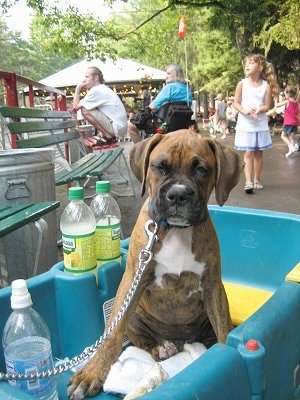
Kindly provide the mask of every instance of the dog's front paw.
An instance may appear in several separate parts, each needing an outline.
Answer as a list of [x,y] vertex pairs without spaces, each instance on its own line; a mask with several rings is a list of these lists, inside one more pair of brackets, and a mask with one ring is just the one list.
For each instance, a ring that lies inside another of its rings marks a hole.
[[154,347],[151,352],[152,355],[155,360],[162,360],[167,359],[173,356],[179,352],[178,347],[172,342],[165,340],[163,343]]
[[98,394],[102,387],[104,382],[99,375],[99,370],[97,375],[94,370],[90,370],[86,367],[74,374],[70,380],[69,385],[67,389],[67,393],[68,397],[72,400],[81,400],[87,397],[92,397]]

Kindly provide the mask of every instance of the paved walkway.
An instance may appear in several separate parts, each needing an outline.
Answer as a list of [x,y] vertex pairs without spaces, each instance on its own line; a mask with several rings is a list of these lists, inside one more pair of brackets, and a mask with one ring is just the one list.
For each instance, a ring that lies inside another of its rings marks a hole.
[[[282,141],[279,134],[273,137],[273,147],[264,152],[264,161],[261,181],[264,185],[264,190],[257,190],[251,195],[245,193],[243,189],[245,182],[244,176],[242,176],[239,183],[232,191],[226,204],[232,206],[269,210],[300,214],[300,151],[296,152],[294,157],[290,158],[286,158],[287,147]],[[233,148],[234,135],[230,135],[224,142]],[[212,204],[216,203],[212,195],[210,202]]]

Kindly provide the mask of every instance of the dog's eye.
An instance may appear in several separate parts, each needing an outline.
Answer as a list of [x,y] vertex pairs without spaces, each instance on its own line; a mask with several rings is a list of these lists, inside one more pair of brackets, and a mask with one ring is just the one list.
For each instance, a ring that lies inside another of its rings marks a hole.
[[158,172],[162,175],[167,175],[169,171],[165,166],[158,166],[157,168]]
[[169,173],[170,169],[170,167],[164,162],[159,162],[161,163],[153,164],[152,163],[151,168],[155,170],[161,175],[167,175]]
[[206,176],[208,173],[209,175],[209,169],[206,165],[198,164],[199,165],[194,165],[192,169],[192,173],[193,175],[197,175]]

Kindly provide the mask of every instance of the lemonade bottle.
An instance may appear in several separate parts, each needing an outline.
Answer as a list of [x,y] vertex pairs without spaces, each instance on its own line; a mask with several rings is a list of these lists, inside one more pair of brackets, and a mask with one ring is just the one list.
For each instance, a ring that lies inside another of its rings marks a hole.
[[121,215],[120,208],[110,192],[110,181],[98,181],[96,184],[96,195],[92,201],[90,207],[95,217],[96,223],[95,243],[96,247],[97,268],[98,268],[104,263],[111,261],[121,261],[121,249],[120,244],[121,228],[120,230]]
[[62,213],[60,221],[60,228],[62,233],[62,237],[64,261],[64,270],[71,273],[75,274],[87,272],[91,272],[96,273],[96,269],[97,265],[95,251],[94,242],[96,223],[95,218],[90,208],[84,201],[84,188],[78,186],[69,188],[68,197],[70,201]]

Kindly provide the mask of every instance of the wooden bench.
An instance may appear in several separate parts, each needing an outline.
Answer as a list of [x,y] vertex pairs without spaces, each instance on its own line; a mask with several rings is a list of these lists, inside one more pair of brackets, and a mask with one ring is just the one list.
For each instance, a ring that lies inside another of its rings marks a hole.
[[[44,110],[29,108],[24,108],[4,106],[0,108],[0,113],[6,120],[6,124],[10,134],[16,136],[16,148],[20,149],[35,148],[39,148],[51,146],[56,146],[59,155],[54,162],[60,165],[56,169],[55,185],[62,185],[77,181],[90,179],[90,177],[97,177],[102,180],[107,169],[118,160],[118,176],[123,180],[119,184],[123,183],[130,187],[130,194],[127,190],[126,195],[135,195],[134,186],[131,177],[131,173],[125,157],[123,147],[116,147],[109,149],[88,153],[82,141],[81,135],[76,123],[76,121],[72,113],[67,111]],[[75,145],[77,152],[81,158],[75,162],[73,162],[70,150],[71,145]],[[66,149],[61,149],[64,143]],[[117,195],[122,195],[121,190]],[[127,171],[127,177],[123,174]]]
[[[51,201],[47,202],[30,203],[15,205],[0,205],[0,238],[1,238],[31,223],[33,223],[37,229],[38,233],[36,247],[36,251],[34,259],[33,272],[33,276],[39,272],[38,270],[41,252],[43,244],[46,245],[48,241],[48,225],[43,216],[58,208],[61,204],[57,201]],[[10,268],[16,268],[13,264]]]

